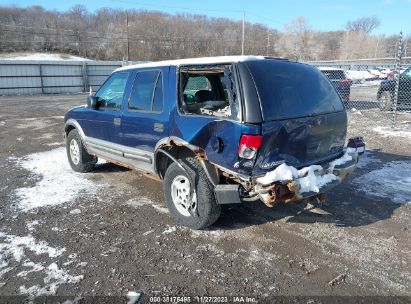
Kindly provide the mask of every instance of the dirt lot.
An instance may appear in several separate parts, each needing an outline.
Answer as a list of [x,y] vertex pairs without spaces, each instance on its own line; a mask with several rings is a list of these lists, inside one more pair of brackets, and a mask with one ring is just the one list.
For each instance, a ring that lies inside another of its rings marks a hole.
[[[51,95],[46,96],[0,97],[0,295],[61,295],[72,299],[84,296],[125,296],[129,291],[142,292],[146,297],[153,296],[250,296],[261,302],[270,302],[273,296],[405,296],[404,303],[411,300],[411,132],[391,133],[378,113],[350,112],[350,133],[364,135],[369,149],[353,175],[327,195],[326,205],[312,206],[298,203],[267,208],[261,203],[252,203],[230,207],[212,229],[205,231],[193,231],[176,225],[169,216],[164,204],[161,183],[148,179],[139,173],[101,162],[94,173],[80,174],[73,173],[68,165],[62,140],[63,116],[67,109],[85,102],[84,95]],[[400,125],[409,126],[411,115],[404,114],[399,117]]]

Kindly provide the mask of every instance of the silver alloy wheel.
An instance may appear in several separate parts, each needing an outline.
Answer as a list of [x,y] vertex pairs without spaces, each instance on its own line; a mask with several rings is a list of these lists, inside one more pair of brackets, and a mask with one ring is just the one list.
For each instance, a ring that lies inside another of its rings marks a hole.
[[193,192],[192,199],[189,198],[190,194],[190,184],[189,180],[186,176],[182,175],[177,175],[173,180],[171,184],[171,195],[174,205],[179,213],[187,217],[191,216],[190,210],[194,211],[196,208],[196,194],[194,190]]
[[73,138],[70,142],[70,157],[72,161],[75,165],[78,165],[80,161],[80,149],[77,140]]

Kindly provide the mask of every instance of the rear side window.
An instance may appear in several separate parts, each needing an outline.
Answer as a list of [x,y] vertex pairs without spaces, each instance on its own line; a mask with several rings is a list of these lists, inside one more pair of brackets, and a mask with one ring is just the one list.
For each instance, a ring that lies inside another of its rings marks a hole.
[[200,67],[185,67],[180,69],[180,109],[185,114],[190,114],[221,117],[237,120],[239,119],[239,108],[238,101],[236,97],[236,92],[233,72],[231,66],[227,65],[222,66]]
[[309,65],[285,61],[271,60],[261,60],[257,61],[248,61],[247,64],[253,77],[261,100],[264,120],[266,121],[314,115],[339,111],[343,111],[343,105],[339,97],[334,88],[324,75],[317,69]]
[[129,110],[142,111],[157,112],[161,112],[163,109],[163,101],[162,78],[162,73],[159,71],[141,71],[143,72],[138,72],[135,78],[131,95],[129,101]]

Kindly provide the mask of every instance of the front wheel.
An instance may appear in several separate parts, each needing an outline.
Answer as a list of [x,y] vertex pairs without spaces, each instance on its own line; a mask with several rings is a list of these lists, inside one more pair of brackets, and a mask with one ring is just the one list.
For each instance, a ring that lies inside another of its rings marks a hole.
[[200,164],[193,156],[178,160],[183,169],[176,163],[173,162],[167,169],[164,177],[164,181],[163,185],[166,203],[172,217],[180,224],[193,229],[203,229],[214,224],[221,214],[221,206],[216,203],[213,187]]
[[97,161],[97,157],[89,154],[85,149],[79,134],[77,130],[73,129],[68,133],[66,140],[66,150],[69,163],[72,169],[77,172],[89,172],[93,170]]

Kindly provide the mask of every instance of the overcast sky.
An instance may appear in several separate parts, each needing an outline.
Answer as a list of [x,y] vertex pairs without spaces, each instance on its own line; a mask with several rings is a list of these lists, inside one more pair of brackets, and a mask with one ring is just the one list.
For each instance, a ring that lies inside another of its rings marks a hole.
[[241,0],[203,0],[199,1],[175,0],[171,1],[161,0],[152,1],[148,0],[89,0],[85,1],[73,0],[58,1],[54,0],[0,0],[0,6],[14,5],[20,7],[25,7],[33,5],[40,5],[48,9],[64,11],[79,3],[85,5],[88,10],[93,11],[103,7],[107,7],[124,9],[129,8],[149,10],[157,10],[173,14],[180,12],[207,15],[217,17],[225,17],[236,20],[242,19],[242,11],[245,11],[247,21],[262,23],[282,31],[284,25],[299,16],[304,16],[314,29],[326,31],[343,29],[347,21],[361,17],[375,15],[379,17],[382,25],[373,33],[378,34],[398,34],[402,29],[405,35],[411,35],[411,0],[346,0],[342,1],[322,0],[263,0],[259,1]]

